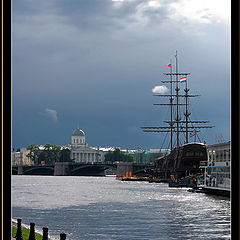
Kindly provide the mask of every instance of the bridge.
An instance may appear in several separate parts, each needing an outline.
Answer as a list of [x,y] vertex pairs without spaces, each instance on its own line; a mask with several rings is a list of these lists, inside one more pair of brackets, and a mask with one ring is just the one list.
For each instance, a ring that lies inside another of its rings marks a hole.
[[128,171],[129,166],[133,174],[137,174],[141,175],[148,172],[153,166],[148,164],[128,163],[90,163],[81,163],[59,162],[54,163],[56,164],[48,165],[18,165],[12,166],[12,175],[37,175],[60,176],[105,176],[106,170],[112,170],[117,173],[119,172]]
[[47,165],[18,165],[12,166],[12,175],[34,175],[67,176],[104,176],[105,174],[105,170],[110,168],[113,169],[117,169],[117,165],[115,164],[93,163],[80,163],[60,162],[56,162],[55,164]]
[[116,175],[117,177],[121,177],[126,176],[126,174],[131,172],[132,176],[141,177],[147,177],[151,175],[153,171],[154,165],[149,163],[141,163],[125,162],[121,162],[117,164],[117,170]]

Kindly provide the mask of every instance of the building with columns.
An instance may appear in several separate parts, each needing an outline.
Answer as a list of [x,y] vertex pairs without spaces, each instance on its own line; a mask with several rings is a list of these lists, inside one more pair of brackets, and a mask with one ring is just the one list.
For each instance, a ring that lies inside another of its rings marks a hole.
[[104,156],[106,153],[106,152],[101,150],[98,148],[91,147],[86,144],[86,137],[84,131],[79,128],[78,128],[74,130],[72,134],[71,139],[70,150],[71,148],[70,156],[73,161],[76,162],[90,163],[103,162],[105,158]]

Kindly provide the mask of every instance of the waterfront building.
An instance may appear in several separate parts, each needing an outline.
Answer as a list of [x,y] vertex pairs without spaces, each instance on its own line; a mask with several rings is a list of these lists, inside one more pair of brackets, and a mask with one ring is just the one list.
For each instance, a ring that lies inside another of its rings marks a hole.
[[28,154],[31,152],[25,148],[21,148],[16,151],[12,149],[11,153],[11,157],[12,165],[31,165],[33,164],[32,160],[28,157]]
[[231,158],[230,145],[230,141],[228,142],[215,144],[207,147],[208,157],[208,161],[207,174],[210,176],[208,180],[208,185],[220,188],[230,189],[230,176]]
[[213,190],[224,191],[229,193],[230,189],[231,175],[230,177],[231,159],[231,143],[230,141],[228,142],[220,143],[212,145],[207,146],[207,151],[208,157],[207,162],[200,167],[204,169],[204,176],[203,183],[200,183],[208,190]]
[[226,166],[230,166],[231,163],[230,158],[230,141],[228,142],[220,143],[212,145],[207,146],[208,158],[208,166],[219,166],[217,165]]
[[72,158],[74,162],[95,163],[98,162],[104,162],[105,158],[106,157],[104,157],[107,152],[94,147],[88,146],[88,144],[86,142],[86,136],[84,132],[84,131],[79,128],[78,128],[74,130],[71,136],[70,152],[71,160]]

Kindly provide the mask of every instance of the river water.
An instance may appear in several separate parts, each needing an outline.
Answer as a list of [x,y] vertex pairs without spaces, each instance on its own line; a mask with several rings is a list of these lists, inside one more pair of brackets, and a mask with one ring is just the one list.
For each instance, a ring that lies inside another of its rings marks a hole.
[[21,218],[23,223],[29,225],[30,222],[34,222],[37,230],[41,231],[42,227],[48,227],[51,239],[58,239],[61,232],[67,233],[67,240],[165,240],[220,239],[230,239],[230,201],[226,198],[207,195],[200,193],[196,193],[188,192],[186,188],[168,188],[168,184],[162,183],[134,182],[124,182],[116,180],[114,177],[91,177],[69,176],[12,176],[12,219]]

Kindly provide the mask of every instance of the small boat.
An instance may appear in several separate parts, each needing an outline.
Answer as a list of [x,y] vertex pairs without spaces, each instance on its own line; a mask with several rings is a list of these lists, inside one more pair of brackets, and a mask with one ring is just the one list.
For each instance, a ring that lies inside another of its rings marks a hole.
[[131,170],[130,172],[126,172],[124,176],[116,176],[116,179],[122,181],[148,181],[148,177],[142,176],[138,176],[134,175],[133,177]]
[[146,177],[130,177],[126,178],[128,177],[124,177],[119,180],[124,181],[148,181],[148,178]]
[[201,193],[207,193],[207,191],[201,188],[197,188],[199,187],[195,188],[192,188],[187,190],[188,192]]
[[170,182],[169,183],[169,187],[182,187],[197,188],[197,184],[196,179],[194,176],[187,176],[189,177],[185,177],[178,180],[174,180],[174,179]]

